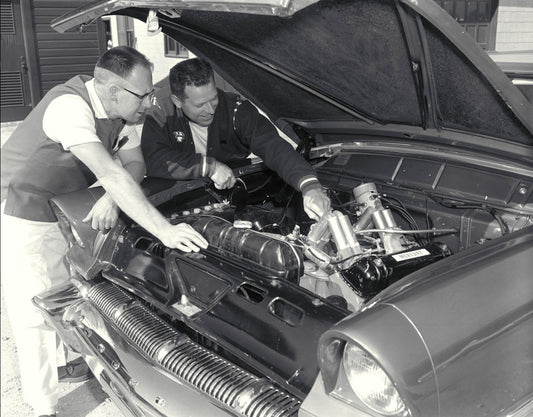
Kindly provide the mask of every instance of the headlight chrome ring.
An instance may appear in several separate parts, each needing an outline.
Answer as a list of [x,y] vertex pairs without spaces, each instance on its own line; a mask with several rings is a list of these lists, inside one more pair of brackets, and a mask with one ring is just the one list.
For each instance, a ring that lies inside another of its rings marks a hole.
[[348,380],[353,391],[357,396],[366,406],[375,411],[386,416],[400,416],[405,415],[406,406],[391,380],[380,365],[370,354],[353,344],[347,343],[344,350],[343,359],[343,366]]

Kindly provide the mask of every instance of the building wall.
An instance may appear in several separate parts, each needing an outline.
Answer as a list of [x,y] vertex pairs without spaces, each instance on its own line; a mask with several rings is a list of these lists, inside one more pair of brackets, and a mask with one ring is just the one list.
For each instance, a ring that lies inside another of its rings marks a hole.
[[85,0],[2,0],[1,8],[2,12],[1,30],[2,34],[0,91],[2,97],[0,101],[2,122],[22,120],[40,100],[53,86],[63,83],[77,74],[92,74],[96,60],[105,50],[105,44],[102,40],[102,27],[99,21],[87,25],[84,32],[68,31],[60,34],[51,28],[50,23],[56,18],[81,6]]
[[533,0],[500,0],[497,18],[497,30],[495,50],[500,52],[507,51],[533,50]]
[[51,28],[50,23],[53,19],[66,13],[83,4],[82,0],[75,1],[69,0],[33,0],[33,7],[34,39],[38,57],[38,66],[40,74],[40,92],[42,97],[53,87],[66,81],[75,75],[82,74],[92,75],[95,63],[104,51],[104,44],[99,38],[97,25],[94,23],[86,27],[84,33],[69,31],[60,34]]
[[147,56],[154,64],[153,80],[154,84],[160,81],[164,78],[168,76],[169,71],[172,66],[184,59],[185,58],[166,57],[164,49],[164,36],[161,32],[155,35],[148,34],[146,28],[146,23],[140,21],[135,18],[134,23],[136,38],[136,45],[137,49]]

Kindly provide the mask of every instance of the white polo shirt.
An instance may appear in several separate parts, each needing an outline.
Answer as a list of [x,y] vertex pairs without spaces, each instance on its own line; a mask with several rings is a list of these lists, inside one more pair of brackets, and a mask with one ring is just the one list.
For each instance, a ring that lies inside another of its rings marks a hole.
[[[46,135],[52,140],[61,144],[65,150],[68,150],[71,146],[94,142],[101,142],[96,133],[93,113],[87,103],[81,96],[74,94],[64,94],[52,100],[47,108],[43,117],[43,129]],[[100,99],[96,93],[94,85],[94,78],[85,83],[92,106],[94,110],[94,114],[97,119],[108,119],[106,112]],[[121,149],[130,149],[140,146],[140,137],[134,125],[126,124],[120,134],[119,139],[127,135],[128,140]]]

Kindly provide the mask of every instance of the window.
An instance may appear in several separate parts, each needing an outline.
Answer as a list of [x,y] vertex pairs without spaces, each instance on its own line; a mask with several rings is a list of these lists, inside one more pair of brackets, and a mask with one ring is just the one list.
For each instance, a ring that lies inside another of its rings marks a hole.
[[170,57],[188,58],[188,50],[182,45],[173,39],[166,35],[164,36],[165,48],[165,56]]
[[133,18],[124,16],[116,16],[116,25],[117,34],[116,45],[113,39],[113,46],[122,45],[126,45],[135,48],[137,40],[135,36],[134,23]]
[[128,17],[125,22],[126,40],[126,45],[134,48],[136,45],[136,41],[134,27],[134,23],[133,18]]
[[110,18],[108,16],[101,18],[104,27],[105,41],[107,50],[111,49],[113,46],[111,23]]

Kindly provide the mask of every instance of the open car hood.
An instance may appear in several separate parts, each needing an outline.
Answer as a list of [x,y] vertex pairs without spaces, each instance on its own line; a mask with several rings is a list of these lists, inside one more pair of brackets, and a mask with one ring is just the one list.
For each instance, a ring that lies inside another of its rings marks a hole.
[[[316,132],[357,132],[364,134],[395,131],[399,138],[435,142],[498,154],[504,153],[527,163],[533,162],[533,106],[490,58],[458,24],[432,0],[330,0],[200,1],[111,1],[97,2],[55,20],[51,26],[61,32],[105,14],[123,14],[147,21],[149,32],[160,26],[164,33],[176,39],[196,55],[206,57],[220,74],[244,95],[262,108],[281,130],[295,122]],[[341,133],[322,137],[323,143],[343,141]]]

